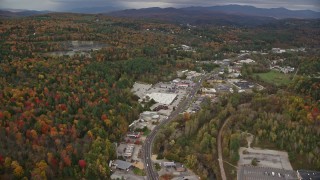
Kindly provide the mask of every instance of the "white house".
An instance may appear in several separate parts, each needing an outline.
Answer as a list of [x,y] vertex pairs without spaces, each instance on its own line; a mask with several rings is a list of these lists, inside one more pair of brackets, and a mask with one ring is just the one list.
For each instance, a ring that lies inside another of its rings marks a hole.
[[280,53],[278,54],[286,52],[286,50],[278,48],[272,48],[272,52],[275,53]]
[[240,60],[239,62],[243,64],[248,64],[255,63],[255,61],[251,59],[248,59],[244,60]]
[[185,45],[181,45],[182,49],[185,51],[191,51],[193,49],[189,46]]

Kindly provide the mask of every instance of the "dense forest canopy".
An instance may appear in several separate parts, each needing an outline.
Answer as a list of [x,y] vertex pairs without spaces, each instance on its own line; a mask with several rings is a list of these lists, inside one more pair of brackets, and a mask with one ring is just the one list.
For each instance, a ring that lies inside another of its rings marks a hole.
[[[274,47],[296,48],[302,46],[308,48],[319,47],[319,36],[313,36],[318,30],[319,22],[305,23],[298,21],[288,20],[289,25],[281,23],[271,27],[263,26],[250,29],[243,27],[206,25],[195,27],[152,21],[144,21],[115,18],[99,15],[63,14],[54,13],[22,18],[0,19],[0,176],[4,179],[27,177],[37,179],[85,178],[104,179],[110,176],[108,162],[116,157],[114,143],[122,139],[132,121],[138,118],[139,113],[148,108],[140,105],[130,89],[136,80],[150,83],[173,80],[176,76],[176,70],[188,69],[197,71],[196,61],[228,58],[243,49],[260,51]],[[260,142],[267,141],[274,142],[279,149],[294,149],[291,155],[292,159],[304,158],[313,166],[319,169],[319,100],[319,82],[317,77],[297,77],[291,88],[302,95],[296,96],[291,94],[261,95],[250,95],[242,97],[236,94],[215,105],[208,101],[199,113],[191,116],[187,114],[175,121],[160,134],[155,146],[159,154],[173,160],[185,162],[188,166],[204,177],[209,174],[218,174],[215,157],[216,138],[217,132],[225,118],[234,118],[230,126],[235,127],[227,133],[225,143],[229,138],[237,140],[237,129],[246,130],[251,129],[253,133],[258,134]],[[47,52],[65,51],[69,49],[64,44],[71,41],[92,41],[101,43],[106,45],[98,50],[88,50],[90,56],[78,54],[71,56],[48,56]],[[294,64],[294,57],[288,57],[286,63],[299,67],[299,76],[319,71],[319,55],[316,51],[306,57],[299,56],[298,63]],[[180,49],[183,44],[191,46],[194,51],[184,51]],[[231,153],[238,145],[232,146],[231,151],[226,144],[226,154]],[[240,106],[247,102],[246,109]],[[202,68],[208,70],[216,66]],[[270,105],[277,101],[276,107]],[[159,142],[166,142],[162,146]],[[235,117],[238,112],[241,116]]]

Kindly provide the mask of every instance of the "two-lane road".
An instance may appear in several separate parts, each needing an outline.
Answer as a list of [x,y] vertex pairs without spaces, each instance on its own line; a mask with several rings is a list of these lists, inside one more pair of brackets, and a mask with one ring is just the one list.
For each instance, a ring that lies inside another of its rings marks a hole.
[[176,109],[176,110],[172,112],[170,116],[166,119],[162,121],[159,125],[155,127],[146,139],[143,148],[143,157],[145,164],[145,168],[148,180],[158,180],[159,178],[158,173],[154,170],[151,158],[152,152],[152,145],[156,135],[159,129],[166,124],[177,117],[186,107],[192,100],[192,99],[199,89],[200,88],[202,83],[203,77],[201,77],[201,79],[197,82],[195,86],[189,94],[189,96],[184,99],[179,105]]

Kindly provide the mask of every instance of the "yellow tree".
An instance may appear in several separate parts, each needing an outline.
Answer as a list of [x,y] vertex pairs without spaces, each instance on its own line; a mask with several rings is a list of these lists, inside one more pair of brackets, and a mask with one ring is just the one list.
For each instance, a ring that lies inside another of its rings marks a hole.
[[19,178],[23,176],[24,172],[23,168],[21,168],[23,167],[19,165],[18,166],[17,165],[13,171],[14,175],[14,176]]
[[[23,167],[21,166],[20,165],[18,161],[12,161],[11,163],[11,167],[13,171],[14,176],[18,178],[22,177],[24,173]],[[7,164],[9,162],[8,160]]]
[[33,179],[47,179],[46,175],[46,171],[48,166],[46,162],[43,160],[39,161],[41,162],[36,163],[36,167],[34,169],[31,174],[32,174]]
[[188,155],[186,158],[186,162],[187,166],[191,168],[195,167],[197,161],[197,157],[194,155]]

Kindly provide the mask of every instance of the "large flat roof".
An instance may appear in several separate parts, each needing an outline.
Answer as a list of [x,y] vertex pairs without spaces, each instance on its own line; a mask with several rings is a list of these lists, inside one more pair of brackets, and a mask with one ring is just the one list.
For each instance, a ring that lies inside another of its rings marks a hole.
[[297,172],[299,173],[300,178],[302,178],[302,180],[319,180],[320,178],[320,171],[303,170],[298,170]]
[[174,100],[176,98],[177,94],[162,93],[158,93],[155,92],[145,95],[150,97],[150,99],[154,99],[156,102],[167,105],[171,104]]
[[273,180],[282,179],[298,180],[297,174],[296,171],[291,170],[287,170],[274,168],[265,167],[245,166],[240,166],[238,172],[238,180]]

